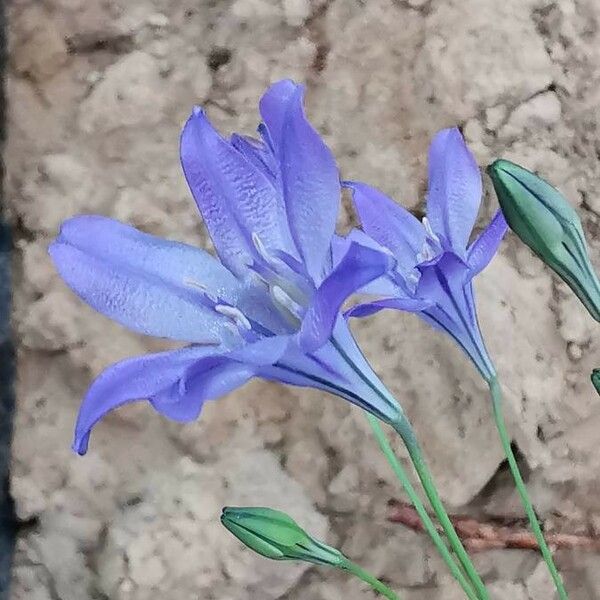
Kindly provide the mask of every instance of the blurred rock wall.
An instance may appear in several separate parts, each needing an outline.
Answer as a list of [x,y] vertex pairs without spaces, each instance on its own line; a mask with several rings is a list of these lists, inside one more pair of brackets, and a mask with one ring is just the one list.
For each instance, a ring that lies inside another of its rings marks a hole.
[[[10,447],[12,436],[12,422],[14,411],[14,346],[11,339],[10,329],[11,315],[11,233],[3,218],[4,197],[3,188],[0,192],[0,600],[7,600],[11,576],[11,563],[15,537],[15,519],[12,500],[9,489],[9,474],[11,458]],[[0,76],[2,80],[0,91],[0,149],[3,153],[6,134],[6,101],[4,93],[3,78],[6,66],[6,18],[4,5],[0,3]],[[4,175],[4,164],[0,162],[1,167],[2,179]]]
[[[329,571],[268,562],[243,549],[219,527],[218,516],[222,504],[265,504],[281,508],[392,584],[408,600],[460,599],[461,595],[424,537],[386,521],[388,499],[401,495],[358,410],[333,397],[257,382],[207,407],[198,422],[184,427],[160,418],[144,403],[116,412],[95,430],[89,455],[80,459],[68,449],[78,404],[92,377],[115,360],[161,347],[158,342],[129,334],[82,304],[58,279],[45,252],[61,221],[77,212],[106,214],[156,234],[196,244],[209,245],[179,168],[178,133],[193,103],[203,104],[223,131],[254,132],[258,97],[270,82],[286,76],[308,84],[308,113],[336,154],[344,176],[372,182],[419,213],[425,186],[427,142],[438,128],[459,124],[481,165],[500,155],[542,172],[576,204],[588,232],[593,260],[600,266],[600,4],[595,0],[52,0],[12,0],[10,7],[9,137],[5,155],[7,208],[16,243],[13,323],[18,344],[18,382],[11,487],[21,527],[13,573],[13,600],[273,599],[356,600],[373,597],[358,582]],[[588,375],[600,362],[598,329],[571,294],[510,235],[500,254],[476,282],[481,325],[504,385],[509,423],[536,506],[549,531],[600,534],[600,408]],[[486,390],[472,367],[453,344],[410,315],[382,314],[354,325],[366,353],[413,420],[446,503],[458,510],[481,516],[515,517],[521,514],[492,425]],[[496,550],[475,557],[497,599],[545,600],[551,597],[547,576],[535,552]],[[557,558],[575,600],[600,599],[599,556],[560,551]],[[480,226],[497,207],[487,180]],[[340,227],[353,223],[345,211]]]

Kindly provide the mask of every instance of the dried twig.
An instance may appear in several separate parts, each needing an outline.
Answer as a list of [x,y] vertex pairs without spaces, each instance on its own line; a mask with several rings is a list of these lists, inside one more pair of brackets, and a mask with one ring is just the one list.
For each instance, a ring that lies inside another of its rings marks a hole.
[[[523,525],[521,521],[509,523],[500,519],[491,519],[485,522],[463,515],[449,516],[459,536],[467,549],[474,552],[495,549],[507,549],[512,548],[538,550],[538,545],[533,534]],[[574,535],[559,533],[550,533],[545,536],[548,543],[553,549],[571,549],[575,548],[593,552],[600,552],[600,540],[597,536],[587,535]],[[393,499],[390,503],[390,513],[388,518],[391,522],[400,523],[415,531],[424,531],[421,521],[412,505]]]

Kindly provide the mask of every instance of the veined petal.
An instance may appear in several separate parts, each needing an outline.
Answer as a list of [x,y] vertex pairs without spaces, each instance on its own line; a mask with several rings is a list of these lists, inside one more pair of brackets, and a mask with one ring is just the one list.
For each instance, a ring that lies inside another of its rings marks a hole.
[[277,169],[274,163],[274,158],[270,150],[263,141],[236,134],[231,135],[231,145],[235,148],[251,163],[259,170],[275,185]]
[[75,429],[73,448],[78,454],[86,454],[90,433],[94,425],[110,411],[130,402],[149,398],[175,388],[190,367],[209,353],[216,353],[216,348],[192,346],[187,348],[126,359],[111,366],[98,376],[89,389],[81,405]]
[[467,256],[467,262],[471,270],[470,277],[474,277],[484,269],[489,263],[498,250],[500,244],[508,229],[508,225],[501,210],[498,210],[489,224],[468,249]]
[[57,239],[50,245],[49,252],[61,276],[76,294],[98,311],[139,333],[189,342],[217,343],[221,338],[227,320],[203,304],[206,291],[200,287],[206,285],[207,292],[232,301],[236,298],[238,285],[231,274],[206,253],[185,245],[167,241],[139,232],[132,228],[103,217],[85,216],[74,218],[65,222]]
[[459,257],[448,251],[438,263],[423,270],[418,289],[419,296],[431,301],[431,305],[419,313],[424,320],[435,327],[448,333],[461,347],[474,363],[484,378],[489,381],[495,371],[484,344],[478,323],[469,268]]
[[185,422],[195,420],[199,415],[205,402],[216,399],[233,391],[260,373],[261,369],[272,364],[281,358],[291,340],[289,336],[276,336],[262,339],[256,342],[244,345],[225,354],[207,356],[198,361],[189,368],[185,377],[181,379],[178,386],[169,388],[151,399],[154,408],[162,414],[176,421]]
[[257,236],[267,249],[279,249],[294,254],[295,250],[289,231],[283,200],[265,174],[229,143],[220,136],[210,123],[202,110],[196,108],[183,129],[180,148],[182,164],[187,181],[219,254],[224,263],[237,273],[242,273],[256,253],[253,235]]
[[196,290],[200,295],[204,289],[211,297],[234,305],[241,293],[242,285],[230,271],[212,255],[201,249],[180,242],[168,240],[143,232],[131,226],[107,217],[96,215],[81,215],[69,219],[62,224],[58,241],[62,241],[88,253],[111,262],[127,264],[130,268],[147,273],[172,284]]
[[277,335],[271,337],[263,338],[257,341],[243,346],[238,349],[232,351],[229,355],[231,359],[239,361],[252,366],[258,367],[266,365],[271,365],[278,361],[285,353],[292,339],[292,335]]
[[233,360],[225,355],[206,358],[191,367],[190,372],[182,383],[154,396],[151,400],[152,405],[158,412],[175,421],[182,422],[189,422],[198,418],[206,401],[217,399],[242,386],[256,374],[256,368]]
[[425,300],[416,298],[400,297],[393,297],[360,304],[354,306],[344,313],[346,318],[354,317],[359,318],[370,316],[384,309],[391,309],[409,312],[421,312],[431,304]]
[[[381,252],[386,252],[389,250],[377,242],[371,237],[361,230],[354,227],[345,237],[334,235],[331,246],[332,262],[334,267],[343,259],[353,241],[354,242]],[[405,293],[399,285],[393,281],[391,276],[384,275],[368,283],[359,290],[360,293],[381,296],[391,296],[404,295]],[[395,276],[400,275],[396,271]]]
[[286,117],[287,106],[293,100],[294,96],[301,87],[291,80],[288,79],[277,82],[270,86],[260,99],[259,106],[260,113],[265,124],[267,137],[269,141],[273,146],[274,151],[282,145],[283,129]]
[[383,297],[405,297],[410,298],[406,291],[395,282],[393,277],[384,275],[363,286],[359,291],[359,293]]
[[338,171],[332,154],[305,116],[303,106],[303,87],[286,80],[274,84],[264,95],[260,103],[260,111],[269,133],[279,167],[282,189],[291,233],[309,274],[318,286],[325,274],[331,239],[334,233],[341,195]]
[[356,344],[344,319],[338,316],[331,336],[326,343],[313,353],[308,354],[296,343],[290,344],[284,356],[274,366],[261,369],[261,377],[294,385],[324,390],[343,398],[364,409],[386,422],[393,424],[397,423],[402,415],[401,409],[374,372]]
[[443,237],[453,250],[459,255],[464,257],[466,247],[477,216],[481,200],[482,190],[481,176],[476,161],[466,145],[460,132],[456,127],[439,131],[434,137],[429,150],[429,187],[427,197],[427,216],[434,231]]
[[314,351],[325,343],[329,338],[339,315],[340,308],[348,297],[371,281],[383,275],[395,265],[395,260],[387,254],[354,242],[350,246],[348,252],[317,290],[313,296],[311,303],[303,319],[299,335],[299,342],[301,347],[308,352]]
[[407,271],[413,268],[418,262],[417,255],[422,251],[425,241],[425,231],[420,221],[408,211],[378,190],[365,184],[357,182],[344,182],[344,185],[352,190],[353,201],[364,231],[381,245],[387,248],[393,253],[402,269]]

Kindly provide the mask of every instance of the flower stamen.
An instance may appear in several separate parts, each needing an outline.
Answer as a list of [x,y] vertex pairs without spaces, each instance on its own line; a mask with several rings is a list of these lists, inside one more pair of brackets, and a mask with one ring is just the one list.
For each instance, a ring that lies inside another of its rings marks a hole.
[[184,278],[183,283],[187,286],[199,289],[206,297],[209,300],[216,305],[219,301],[218,298],[214,294],[213,295],[205,285],[190,278]]
[[234,321],[238,328],[248,331],[250,331],[252,328],[251,324],[247,317],[237,308],[233,306],[221,304],[217,304],[214,308],[216,312],[217,312],[229,318]]
[[303,307],[294,300],[292,298],[284,289],[277,285],[273,285],[270,289],[271,296],[275,305],[284,316],[295,326],[299,326],[301,322],[304,311]]

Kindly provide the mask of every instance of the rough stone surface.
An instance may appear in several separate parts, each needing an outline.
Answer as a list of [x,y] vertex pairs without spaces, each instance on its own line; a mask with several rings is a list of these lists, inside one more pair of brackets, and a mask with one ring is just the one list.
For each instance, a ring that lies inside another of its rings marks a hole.
[[[59,282],[45,251],[61,220],[75,213],[105,213],[156,234],[210,247],[180,172],[177,153],[179,129],[193,104],[202,103],[222,130],[252,133],[257,119],[256,104],[262,90],[273,80],[288,76],[308,85],[308,113],[336,154],[343,176],[370,181],[419,213],[422,209],[428,140],[439,127],[459,124],[482,166],[500,155],[545,173],[576,205],[588,234],[593,261],[600,265],[600,4],[595,0],[368,0],[227,0],[220,2],[149,0],[14,0],[10,7],[9,137],[6,150],[7,216],[15,231],[14,331],[18,340],[18,381],[11,489],[22,526],[13,573],[14,600],[192,598],[372,599],[362,584],[332,571],[271,563],[242,550],[216,523],[220,505],[239,502],[275,504],[292,514],[394,586],[409,600],[451,600],[462,597],[424,537],[386,522],[387,499],[401,494],[359,411],[337,399],[257,382],[208,407],[198,422],[184,427],[161,419],[143,403],[117,412],[97,428],[89,456],[78,459],[68,448],[78,403],[92,376],[116,359],[163,347],[158,342],[129,334],[83,305]],[[476,282],[482,329],[503,381],[509,425],[539,512],[550,530],[588,532],[600,521],[600,407],[588,379],[600,353],[596,326],[569,292],[511,235],[500,254]],[[484,385],[454,345],[411,315],[383,314],[354,325],[363,349],[413,421],[444,500],[455,509],[479,515],[519,516],[521,512],[497,444]],[[510,550],[475,557],[496,599],[542,600],[550,597],[547,576],[535,554]],[[575,600],[600,600],[598,556],[560,551],[557,558]],[[486,193],[480,224],[495,210],[494,194]],[[354,222],[348,210],[339,218],[342,228]]]

